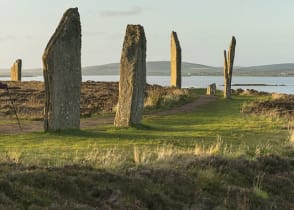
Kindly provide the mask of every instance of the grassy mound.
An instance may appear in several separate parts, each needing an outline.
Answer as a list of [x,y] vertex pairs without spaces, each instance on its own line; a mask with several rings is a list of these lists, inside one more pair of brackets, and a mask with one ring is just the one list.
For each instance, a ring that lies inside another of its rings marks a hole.
[[294,95],[273,94],[271,98],[266,98],[262,100],[254,101],[243,106],[243,112],[247,113],[260,114],[271,116],[285,117],[289,119],[294,119]]
[[207,157],[179,156],[160,162],[161,166],[153,165],[123,168],[117,171],[108,171],[85,167],[73,166],[58,168],[27,167],[13,164],[0,164],[0,202],[2,207],[12,209],[94,209],[98,208],[103,209],[293,209],[294,205],[294,160],[271,155],[259,157],[255,160],[244,160],[243,158],[229,159],[217,156]]

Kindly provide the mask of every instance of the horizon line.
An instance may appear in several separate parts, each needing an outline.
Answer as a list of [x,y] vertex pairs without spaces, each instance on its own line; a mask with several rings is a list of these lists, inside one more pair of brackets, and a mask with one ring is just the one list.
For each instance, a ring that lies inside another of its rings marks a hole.
[[[294,62],[287,62],[283,63],[272,63],[266,64],[248,65],[234,65],[234,67],[240,67],[244,68],[249,67],[266,66],[275,65],[292,64],[294,64]],[[189,61],[182,61],[182,63],[184,63],[200,65],[206,66],[214,68],[220,68],[224,67],[222,65],[220,66],[209,65],[200,63],[197,63]],[[109,62],[109,63],[89,65],[86,65],[82,66],[82,68],[93,67],[97,66],[101,66],[113,64],[118,64],[121,62]],[[35,70],[44,69],[41,67],[27,67],[22,70]],[[155,62],[171,62],[168,60],[147,60],[146,63]],[[0,70],[10,70],[10,68],[4,68],[0,67]]]

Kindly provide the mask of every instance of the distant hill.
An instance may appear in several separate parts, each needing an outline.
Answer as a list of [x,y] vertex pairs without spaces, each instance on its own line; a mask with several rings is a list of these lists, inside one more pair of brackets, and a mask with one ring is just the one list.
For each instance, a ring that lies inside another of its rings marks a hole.
[[[119,68],[120,64],[118,63],[111,63],[113,64],[109,64],[97,66],[84,67],[83,70],[83,75],[118,75],[119,73]],[[182,75],[201,74],[203,73],[208,74],[213,74],[217,72],[214,67],[206,66],[204,65],[191,63],[183,62],[182,65]],[[170,73],[170,62],[168,61],[153,61],[151,62],[147,62],[146,65],[147,71],[147,75],[169,75]]]
[[[234,69],[233,74],[243,76],[294,76],[294,63],[286,63],[284,64],[277,64],[256,66],[246,67],[240,67],[236,66]],[[199,64],[184,62],[182,64],[182,76],[189,76],[191,75],[196,76],[219,75],[219,76],[223,75],[223,67],[215,67]],[[83,67],[82,70],[83,75],[119,75],[119,63],[111,63],[111,64]],[[147,64],[147,75],[159,76],[170,75],[170,61],[148,61]],[[40,68],[38,69],[27,69],[23,70],[23,76],[33,76],[42,75],[42,69]],[[2,69],[0,72],[0,76],[9,76],[9,69]]]
[[[40,68],[36,68],[32,69],[24,69],[22,72],[22,76],[28,77],[31,76],[38,76],[43,74],[43,70]],[[10,77],[10,69],[0,69],[0,76],[3,77]]]
[[242,75],[244,74],[245,75],[264,76],[294,76],[294,63],[283,63],[285,64],[280,64],[264,65],[258,66],[244,67],[236,68],[236,74]]
[[113,63],[109,64],[93,66],[83,67],[82,70],[82,74],[85,75],[118,75],[119,73],[119,63]]
[[[288,63],[286,64],[277,64],[257,66],[245,67],[235,67],[233,74],[243,76],[294,76],[294,63]],[[182,76],[197,75],[201,75],[205,76],[210,75],[223,75],[223,67],[215,67],[199,64],[184,62],[182,64]],[[83,75],[119,75],[119,63],[113,63],[109,64],[97,66],[83,67]],[[152,62],[147,62],[147,75],[170,75],[170,61],[154,61]]]

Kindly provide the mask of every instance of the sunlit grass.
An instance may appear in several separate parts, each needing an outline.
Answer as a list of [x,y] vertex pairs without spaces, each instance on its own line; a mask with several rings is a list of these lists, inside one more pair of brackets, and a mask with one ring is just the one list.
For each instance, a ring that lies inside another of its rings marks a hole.
[[271,153],[280,154],[284,152],[284,146],[288,143],[289,133],[286,129],[281,129],[285,124],[284,120],[258,116],[251,116],[240,113],[240,110],[243,103],[254,99],[254,97],[244,96],[240,97],[235,97],[231,100],[225,100],[220,97],[218,100],[207,105],[190,113],[165,116],[148,115],[144,119],[142,125],[136,128],[122,129],[116,129],[111,125],[99,125],[95,128],[78,131],[69,131],[53,133],[34,133],[18,135],[0,135],[0,160],[18,162],[27,165],[61,166],[69,164],[78,164],[91,165],[97,167],[114,167],[118,165],[131,164],[144,164],[178,155],[186,154],[191,155],[213,155],[218,154],[233,157],[244,156],[250,158]]

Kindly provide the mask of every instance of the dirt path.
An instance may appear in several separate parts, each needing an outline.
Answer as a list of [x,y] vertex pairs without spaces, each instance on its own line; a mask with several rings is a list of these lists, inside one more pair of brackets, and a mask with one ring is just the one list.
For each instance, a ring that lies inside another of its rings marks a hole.
[[[32,132],[39,132],[43,130],[43,122],[41,121],[31,121],[28,123],[23,123],[22,126],[22,130],[19,129],[17,122],[13,123],[5,124],[0,124],[0,135],[3,134],[16,134]],[[174,114],[181,113],[185,113],[193,111],[200,107],[205,105],[217,99],[215,98],[217,97],[202,95],[194,101],[190,103],[184,105],[170,110],[153,113],[151,114],[153,115],[157,115],[161,116]],[[112,124],[114,119],[114,117],[95,117],[91,118],[87,118],[81,119],[81,128],[87,128],[94,127],[99,124]]]
[[163,111],[156,113],[156,115],[161,115],[159,116],[175,114],[180,113],[187,113],[196,110],[200,107],[209,103],[216,100],[216,97],[212,96],[202,95],[197,98],[197,99],[192,102],[179,107],[174,108],[174,109]]

